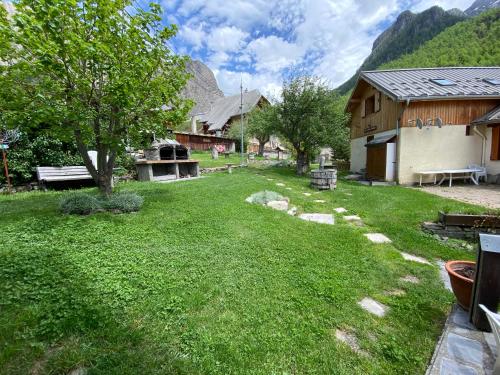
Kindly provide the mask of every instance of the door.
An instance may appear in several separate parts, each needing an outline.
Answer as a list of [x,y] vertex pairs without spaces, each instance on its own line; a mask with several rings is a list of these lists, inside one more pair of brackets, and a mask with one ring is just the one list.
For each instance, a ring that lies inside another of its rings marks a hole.
[[366,170],[368,179],[379,180],[385,180],[386,176],[386,161],[387,149],[386,151],[387,143],[371,145],[367,146],[367,159]]

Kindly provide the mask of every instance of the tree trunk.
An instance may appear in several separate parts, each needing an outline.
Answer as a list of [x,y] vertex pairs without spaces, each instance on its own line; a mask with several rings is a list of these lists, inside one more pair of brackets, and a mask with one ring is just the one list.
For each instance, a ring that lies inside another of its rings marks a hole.
[[112,194],[113,187],[112,176],[112,168],[110,174],[108,170],[106,173],[102,174],[99,175],[99,181],[98,185],[99,191],[103,196],[108,197]]
[[259,141],[258,157],[259,156],[261,156],[262,158],[264,151],[264,147],[266,142],[261,142]]
[[296,171],[297,175],[303,175],[308,172],[309,168],[309,160],[307,152],[298,150],[296,150],[297,152],[297,162]]

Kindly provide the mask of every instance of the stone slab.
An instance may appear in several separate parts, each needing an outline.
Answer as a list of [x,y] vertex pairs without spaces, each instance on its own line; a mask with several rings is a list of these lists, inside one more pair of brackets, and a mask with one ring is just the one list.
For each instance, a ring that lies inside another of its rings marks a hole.
[[420,283],[420,281],[416,276],[410,275],[405,276],[400,278],[401,281],[411,283],[416,284]]
[[343,216],[343,219],[347,221],[361,221],[361,218],[357,215],[345,215],[347,216]]
[[477,371],[473,368],[456,362],[447,358],[443,358],[441,362],[440,370],[439,375],[478,375]]
[[387,237],[383,234],[379,233],[368,233],[363,235],[368,238],[371,242],[379,244],[386,243],[391,243],[392,241]]
[[386,306],[368,297],[366,297],[357,303],[357,304],[365,310],[379,317],[384,317],[387,312],[389,308]]
[[451,315],[451,319],[454,324],[458,326],[466,329],[473,330],[475,329],[473,325],[469,322],[469,313],[459,306],[457,306],[457,308],[452,311]]
[[298,216],[298,217],[303,220],[315,222],[325,224],[333,225],[334,223],[334,218],[332,214],[311,213],[305,213]]
[[348,210],[342,207],[338,207],[340,208],[335,208],[334,211],[338,213],[346,213]]
[[293,206],[295,207],[290,208],[287,212],[289,215],[294,216],[297,214],[297,207]]
[[447,339],[447,348],[449,357],[456,360],[459,360],[468,364],[482,365],[483,361],[483,351],[482,344],[475,340],[469,339],[454,333],[449,333]]
[[267,207],[273,208],[273,209],[281,211],[287,211],[288,209],[288,202],[283,200],[279,201],[271,201],[267,203]]
[[403,252],[400,253],[405,260],[410,261],[411,261],[423,264],[431,265],[431,263],[427,260],[424,258],[407,253]]
[[318,203],[326,203],[326,201],[325,200],[321,200],[317,199],[318,200],[314,200],[313,202]]
[[307,196],[311,196],[311,193],[304,192],[303,195]]
[[445,262],[441,260],[438,260],[437,263],[439,267],[439,274],[445,288],[451,292],[452,292],[452,289],[449,277],[447,272],[445,268]]
[[276,186],[284,187],[286,185],[283,183],[276,183]]

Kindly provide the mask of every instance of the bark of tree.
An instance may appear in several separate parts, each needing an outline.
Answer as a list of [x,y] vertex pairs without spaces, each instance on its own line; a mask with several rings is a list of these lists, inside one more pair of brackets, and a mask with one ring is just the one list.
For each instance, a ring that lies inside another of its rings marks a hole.
[[259,141],[259,146],[258,155],[262,157],[264,152],[264,147],[266,142],[263,142]]
[[309,160],[307,152],[300,150],[296,149],[297,155],[297,162],[296,171],[297,175],[303,175],[307,173],[309,169]]

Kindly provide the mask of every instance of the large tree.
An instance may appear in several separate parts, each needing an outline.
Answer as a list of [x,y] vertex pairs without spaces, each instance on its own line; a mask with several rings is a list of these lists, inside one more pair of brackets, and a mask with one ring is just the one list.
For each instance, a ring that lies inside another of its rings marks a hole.
[[[27,124],[34,126],[51,124],[51,135],[74,140],[86,166],[103,194],[108,195],[112,193],[112,174],[117,154],[123,151],[127,143],[143,139],[149,133],[164,134],[166,124],[174,125],[184,120],[190,104],[178,95],[188,78],[184,68],[185,58],[174,55],[167,44],[176,31],[176,26],[162,26],[161,6],[151,3],[148,9],[136,8],[132,0],[19,0],[14,3],[16,11],[12,17],[3,17],[0,26],[0,37],[9,38],[12,48],[2,47],[0,84],[7,87],[0,91],[0,109],[4,122]],[[97,149],[97,166],[93,165],[87,153],[89,149]]]
[[255,137],[259,143],[259,148],[258,155],[263,156],[265,144],[268,142],[275,131],[276,121],[276,107],[269,105],[265,105],[261,108],[257,107],[252,110],[248,118],[247,132],[249,136]]
[[293,147],[296,153],[297,161],[297,174],[301,175],[307,172],[312,158],[321,146],[330,146],[334,141],[339,129],[345,127],[346,117],[339,103],[340,97],[322,81],[315,77],[301,76],[292,79],[284,83],[280,102],[277,106],[277,114],[276,129]]

